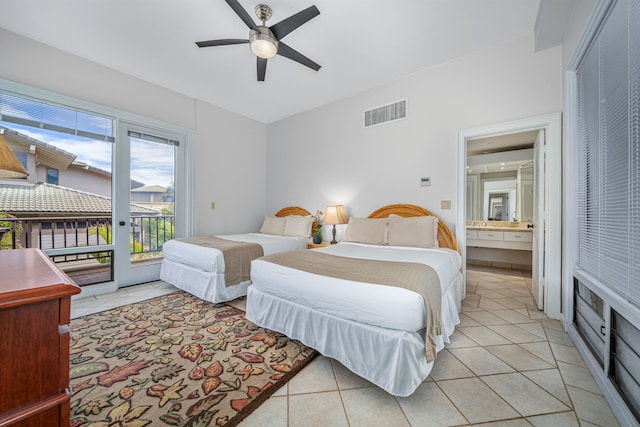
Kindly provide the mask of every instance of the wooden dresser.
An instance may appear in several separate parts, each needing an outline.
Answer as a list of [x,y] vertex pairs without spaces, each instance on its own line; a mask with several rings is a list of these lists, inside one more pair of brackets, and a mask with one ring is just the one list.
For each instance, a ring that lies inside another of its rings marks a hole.
[[69,386],[69,349],[70,341],[68,325],[70,321],[70,295],[81,293],[79,289],[40,249],[0,250],[0,426],[70,426],[70,396],[67,390]]

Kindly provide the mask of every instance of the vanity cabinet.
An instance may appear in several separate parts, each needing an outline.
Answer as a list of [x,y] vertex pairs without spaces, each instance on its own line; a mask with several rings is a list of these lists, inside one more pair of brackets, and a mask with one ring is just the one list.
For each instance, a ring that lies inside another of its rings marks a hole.
[[0,250],[0,325],[1,329],[0,350],[0,426],[70,426],[69,351],[70,339],[68,325],[70,321],[70,295],[81,293],[79,289],[40,249]]
[[504,249],[527,250],[532,251],[532,240],[533,236],[531,231],[515,230],[497,230],[485,229],[471,230],[467,229],[467,246],[476,247],[499,248]]
[[500,241],[504,240],[503,237],[503,232],[501,231],[479,230],[481,231],[478,231],[478,240],[483,240]]
[[504,241],[523,242],[532,242],[533,238],[533,233],[531,232],[526,232],[516,231],[512,232],[510,231],[508,232],[504,232]]

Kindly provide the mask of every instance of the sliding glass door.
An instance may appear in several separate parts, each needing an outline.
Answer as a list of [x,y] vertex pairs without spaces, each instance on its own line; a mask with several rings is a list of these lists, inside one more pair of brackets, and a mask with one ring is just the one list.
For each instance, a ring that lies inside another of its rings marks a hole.
[[175,236],[176,222],[176,165],[184,142],[182,137],[162,130],[149,128],[121,121],[119,127],[116,154],[116,161],[114,211],[114,233],[116,245],[115,268],[116,281],[120,287],[146,282],[158,279],[162,258],[162,244]]

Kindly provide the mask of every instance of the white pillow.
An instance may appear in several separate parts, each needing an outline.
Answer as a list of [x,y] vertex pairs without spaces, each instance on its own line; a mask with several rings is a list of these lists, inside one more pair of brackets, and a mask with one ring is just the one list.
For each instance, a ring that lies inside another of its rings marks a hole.
[[259,231],[260,233],[277,235],[282,235],[284,231],[285,223],[285,218],[272,216],[265,216],[262,227]]
[[345,233],[343,241],[377,245],[381,245],[385,244],[386,238],[386,234],[387,218],[356,218],[350,217]]
[[296,237],[307,237],[307,238],[311,236],[312,226],[315,218],[311,216],[285,216],[285,222],[283,235],[287,236]]
[[423,216],[406,218],[391,214],[388,219],[387,236],[387,244],[390,246],[403,246],[427,248],[438,248],[438,218],[433,216]]

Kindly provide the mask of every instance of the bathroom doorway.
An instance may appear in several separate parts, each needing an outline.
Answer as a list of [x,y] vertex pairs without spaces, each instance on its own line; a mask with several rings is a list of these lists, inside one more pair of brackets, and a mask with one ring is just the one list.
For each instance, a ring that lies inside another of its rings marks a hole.
[[[533,276],[531,290],[538,306],[550,317],[561,318],[561,214],[560,113],[517,121],[458,131],[459,169],[457,230],[463,256],[465,270],[468,249],[471,257],[479,258],[497,256],[503,265],[517,265],[521,268],[530,263]],[[478,256],[478,251],[486,250],[489,254]],[[468,223],[472,224],[468,233],[464,232]]]

